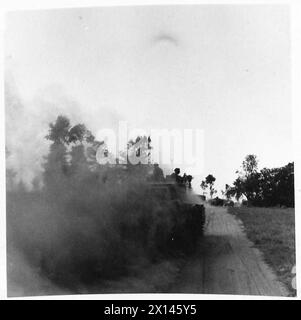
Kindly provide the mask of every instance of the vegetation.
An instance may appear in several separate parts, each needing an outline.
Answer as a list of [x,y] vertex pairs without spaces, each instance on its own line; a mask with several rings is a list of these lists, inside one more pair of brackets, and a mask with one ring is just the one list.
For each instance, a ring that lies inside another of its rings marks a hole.
[[[165,272],[170,272],[171,278],[175,277],[179,266],[170,262],[174,258],[182,257],[190,253],[191,241],[193,234],[187,226],[190,222],[176,200],[172,203],[161,201],[154,194],[150,193],[149,181],[164,181],[163,171],[157,166],[150,165],[151,137],[139,137],[129,142],[127,152],[122,156],[125,161],[118,162],[115,158],[115,165],[110,165],[113,156],[104,141],[97,141],[91,132],[82,124],[72,125],[67,117],[59,116],[54,123],[49,124],[49,132],[46,138],[50,143],[49,152],[44,161],[44,172],[41,181],[36,180],[31,191],[26,190],[22,183],[13,187],[14,172],[7,170],[7,232],[8,258],[16,252],[21,253],[22,258],[13,261],[27,261],[32,269],[44,279],[69,292],[95,292],[110,291],[112,283],[116,290],[147,291],[164,286],[162,279],[168,283],[172,280]],[[216,178],[210,173],[200,185],[205,194],[208,189],[211,204],[233,206],[232,197],[248,199],[246,204],[256,206],[294,206],[294,163],[279,168],[258,170],[258,161],[256,156],[248,155],[243,162],[242,168],[232,186],[226,185],[224,195],[227,199],[212,198],[217,192],[214,186]],[[292,276],[290,272],[295,263],[294,232],[294,209],[241,208],[228,208],[243,221],[248,236],[264,254],[268,262],[273,266],[281,280],[289,286]],[[190,187],[193,176],[184,174],[180,177],[180,169],[176,168],[170,179]],[[157,270],[159,277],[153,277],[154,283],[140,280],[148,274],[147,270]],[[173,238],[177,230],[181,234],[180,241]],[[102,164],[98,162],[99,149],[103,154]],[[138,289],[137,282],[128,279],[139,279]],[[148,179],[150,171],[153,172],[152,178]]]
[[[146,178],[149,170],[154,167],[147,165],[100,165],[97,161],[97,147],[105,146],[104,142],[97,141],[83,124],[72,126],[66,117],[60,115],[55,122],[50,125],[47,138],[51,143],[44,165],[43,187],[28,191],[21,185],[7,192],[7,231],[8,255],[17,249],[40,275],[59,286],[75,292],[80,292],[84,288],[98,286],[99,291],[106,287],[106,283],[128,275],[137,274],[137,270],[142,270],[156,264],[164,265],[163,260],[188,253],[187,246],[173,240],[174,230],[187,223],[183,214],[179,220],[179,211],[175,205],[159,202],[155,196],[150,196],[148,183]],[[140,138],[143,148],[130,143],[132,153],[149,152],[150,139]],[[106,156],[110,158],[110,151],[106,150]],[[171,266],[165,270],[175,270]]]
[[247,200],[249,205],[263,207],[283,206],[290,207],[294,207],[294,163],[290,163],[283,167],[270,169],[266,168],[258,171],[258,161],[256,155],[248,155],[243,162],[241,172],[236,172],[239,174],[238,178],[234,181],[232,187],[227,185],[226,186],[225,194],[227,198],[234,197],[238,200],[244,196]]
[[203,193],[205,194],[207,189],[209,189],[209,193],[212,200],[213,195],[217,192],[214,187],[214,183],[216,180],[216,178],[211,174],[209,174],[201,183],[201,185],[200,185],[204,192]]
[[293,277],[292,270],[295,265],[295,216],[294,209],[289,208],[285,209],[277,208],[260,208],[236,207],[234,208],[228,208],[229,212],[239,218],[243,223],[247,236],[263,254],[266,261],[276,273],[280,281],[284,283],[290,291],[291,295],[295,295],[296,291],[292,286]]

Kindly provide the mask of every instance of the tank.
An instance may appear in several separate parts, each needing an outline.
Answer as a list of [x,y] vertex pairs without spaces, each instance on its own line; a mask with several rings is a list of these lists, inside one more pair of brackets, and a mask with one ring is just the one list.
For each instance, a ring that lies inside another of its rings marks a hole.
[[194,193],[184,185],[173,182],[159,182],[150,184],[150,190],[151,196],[155,198],[160,203],[164,203],[164,207],[171,208],[174,213],[175,224],[174,225],[174,229],[172,233],[172,246],[185,248],[186,251],[191,252],[195,250],[200,240],[203,235],[205,222],[206,218],[205,213],[205,208],[198,196],[194,195]]

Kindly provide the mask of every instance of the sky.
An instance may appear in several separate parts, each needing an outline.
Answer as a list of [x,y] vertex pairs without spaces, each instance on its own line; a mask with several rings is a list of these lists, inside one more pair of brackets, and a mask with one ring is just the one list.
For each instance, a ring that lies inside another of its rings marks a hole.
[[55,120],[57,114],[66,114],[75,122],[83,122],[94,132],[104,127],[115,128],[119,120],[127,121],[131,127],[170,129],[204,129],[204,171],[194,178],[195,191],[200,192],[198,185],[209,172],[215,176],[218,189],[232,183],[246,154],[257,154],[260,168],[282,166],[293,160],[292,151],[290,29],[289,8],[284,5],[185,5],[180,6],[152,6],[65,9],[34,11],[16,11],[8,13],[6,17],[5,46],[6,116],[7,146],[11,154],[6,164],[18,171],[19,176],[28,182],[41,168],[40,163],[49,148],[44,139],[48,123]]

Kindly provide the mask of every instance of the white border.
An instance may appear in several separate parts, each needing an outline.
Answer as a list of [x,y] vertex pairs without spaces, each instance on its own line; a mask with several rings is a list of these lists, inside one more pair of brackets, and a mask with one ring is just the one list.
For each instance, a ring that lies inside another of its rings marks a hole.
[[[301,64],[300,60],[301,54],[301,5],[298,0],[276,1],[259,1],[255,0],[235,1],[204,1],[200,0],[196,1],[184,1],[134,0],[130,1],[126,0],[122,1],[110,0],[59,0],[46,1],[36,0],[25,1],[19,0],[2,0],[0,7],[0,70],[4,70],[3,49],[4,20],[5,12],[12,10],[22,10],[83,7],[104,6],[137,5],[205,4],[286,4],[290,5],[291,11],[292,51],[292,93],[293,115],[293,127],[292,131],[294,144],[295,176],[296,204],[296,239],[297,275],[301,274],[300,261],[301,236],[299,231],[301,220],[299,216],[301,205],[301,125],[301,102],[300,96],[301,72]],[[30,299],[52,300],[57,299],[61,300],[68,299],[83,300],[81,299],[120,300],[135,300],[160,299],[174,300],[178,299],[185,300],[216,300],[220,299],[227,300],[235,300],[240,299],[247,300],[278,300],[297,299],[295,298],[287,298],[256,296],[190,294],[116,294],[112,295],[106,294],[98,294],[96,295],[74,295],[33,297],[19,298],[17,299]],[[0,178],[0,228],[0,298],[4,300],[7,296],[6,291],[6,243],[5,239],[6,235],[5,192],[5,134],[4,121],[5,117],[4,106],[3,82],[4,72],[2,71],[0,83],[1,90],[0,91],[1,104],[0,111]],[[297,288],[301,289],[301,277],[297,277]],[[299,289],[297,300],[301,297]]]

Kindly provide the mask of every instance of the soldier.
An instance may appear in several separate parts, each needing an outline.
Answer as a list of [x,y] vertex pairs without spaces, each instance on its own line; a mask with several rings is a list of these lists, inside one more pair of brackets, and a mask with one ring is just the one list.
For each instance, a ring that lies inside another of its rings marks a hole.
[[171,174],[171,178],[178,183],[182,183],[182,177],[180,175],[180,170],[179,168],[175,168],[174,171],[174,172],[175,173]]
[[193,178],[191,175],[189,175],[187,176],[188,188],[191,188],[191,182]]

